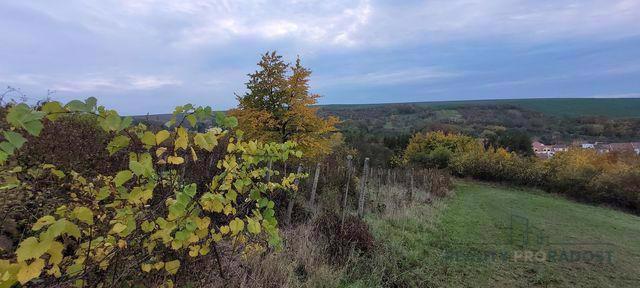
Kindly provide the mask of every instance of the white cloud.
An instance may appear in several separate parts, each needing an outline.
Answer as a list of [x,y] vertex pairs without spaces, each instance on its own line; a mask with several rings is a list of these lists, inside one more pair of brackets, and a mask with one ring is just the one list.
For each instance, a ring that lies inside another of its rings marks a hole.
[[634,0],[490,0],[438,0],[409,2],[365,0],[351,1],[329,0],[278,0],[274,1],[228,0],[147,0],[139,1],[117,0],[90,2],[75,0],[63,5],[25,2],[30,7],[66,23],[73,23],[95,32],[116,35],[123,33],[136,33],[161,39],[176,47],[187,47],[228,43],[239,38],[271,40],[276,39],[288,39],[317,48],[329,46],[391,46],[414,42],[496,38],[539,41],[580,37],[613,38],[640,34],[637,22],[640,17],[640,1]]
[[379,86],[419,82],[423,83],[443,80],[462,76],[465,73],[445,70],[436,67],[422,67],[418,68],[410,68],[406,69],[386,70],[338,76],[327,78],[318,77],[313,80],[315,87],[322,87],[342,85],[356,85]]
[[142,75],[133,75],[118,77],[91,74],[78,77],[42,75],[36,74],[19,74],[17,75],[0,77],[1,82],[20,87],[23,86],[32,86],[36,85],[60,92],[91,92],[104,90],[109,91],[144,90],[151,90],[169,86],[178,86],[182,85],[182,81],[166,76]]

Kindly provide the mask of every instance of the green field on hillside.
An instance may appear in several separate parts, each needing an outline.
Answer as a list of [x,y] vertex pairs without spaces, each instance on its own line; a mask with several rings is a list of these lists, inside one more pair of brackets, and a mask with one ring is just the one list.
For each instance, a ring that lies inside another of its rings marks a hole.
[[[354,270],[351,277],[343,282],[349,287],[386,286],[423,287],[640,287],[640,217],[613,210],[576,203],[535,190],[524,190],[471,182],[459,182],[456,186],[456,195],[431,206],[425,205],[414,206],[396,216],[368,218],[373,233],[382,244],[380,254]],[[527,251],[538,253],[532,258],[525,258]]]
[[602,116],[614,118],[640,117],[640,98],[614,98],[610,99],[598,98],[537,98],[533,99],[507,99],[485,100],[440,101],[426,102],[402,103],[374,104],[358,104],[320,105],[329,111],[333,110],[348,109],[363,109],[369,107],[375,107],[407,104],[408,105],[427,106],[436,109],[454,109],[459,107],[468,106],[512,105],[526,109],[544,113],[550,116],[566,116],[571,117],[594,116]]

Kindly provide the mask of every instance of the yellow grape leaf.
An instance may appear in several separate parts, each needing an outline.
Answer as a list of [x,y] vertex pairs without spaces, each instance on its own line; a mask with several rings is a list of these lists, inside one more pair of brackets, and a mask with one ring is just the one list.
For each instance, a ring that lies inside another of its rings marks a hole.
[[144,263],[146,264],[141,264],[141,269],[143,272],[147,272],[147,273],[151,271],[152,267],[152,266],[153,265],[149,264]]
[[175,141],[175,149],[177,150],[181,148],[182,149],[186,150],[188,146],[188,135],[186,129],[182,127],[179,127],[177,130],[178,137],[177,138]]
[[173,260],[175,261],[166,262],[164,266],[165,270],[170,274],[176,274],[180,266],[180,261],[178,260]]
[[112,227],[111,232],[117,234],[123,231],[127,228],[127,226],[121,223],[117,223]]
[[242,231],[244,228],[244,221],[238,218],[236,218],[229,223],[229,227],[232,233],[232,235],[235,235]]
[[76,219],[89,225],[91,225],[94,223],[93,220],[93,213],[89,208],[85,207],[76,207],[72,212],[72,214]]
[[227,204],[224,208],[224,214],[226,215],[235,214],[235,208],[234,208],[229,204]]
[[37,220],[37,222],[33,225],[32,229],[33,231],[37,231],[44,227],[52,224],[55,222],[55,218],[53,216],[49,215],[46,215]]
[[198,159],[197,155],[194,149],[192,148],[194,147],[190,147],[191,153],[191,154],[193,161],[197,161]]
[[170,133],[166,130],[162,130],[158,132],[157,133],[155,136],[155,141],[157,145],[159,145],[163,142],[170,137]]
[[195,245],[190,247],[189,246],[190,250],[188,254],[192,257],[197,257],[199,254],[200,247],[199,245]]
[[221,226],[219,229],[221,234],[224,235],[228,233],[229,233],[230,229],[229,226],[228,226],[224,225],[226,226]]
[[33,237],[29,237],[21,242],[16,252],[18,262],[22,262],[31,259],[36,259],[43,255],[49,248],[53,240],[39,242],[37,238]]
[[167,148],[165,147],[160,147],[156,149],[156,156],[159,157],[166,152]]
[[57,278],[61,277],[62,275],[60,268],[58,265],[54,265],[49,269],[47,270],[47,274],[50,275],[52,275]]
[[16,276],[17,280],[23,285],[33,279],[37,278],[41,274],[45,264],[44,260],[39,258],[32,262],[31,264],[22,266]]
[[154,269],[159,270],[163,268],[165,263],[163,262],[158,262],[153,265]]
[[248,218],[247,221],[247,228],[249,232],[255,234],[259,234],[261,231],[260,223],[250,218]]
[[50,256],[49,260],[49,264],[54,264],[58,265],[62,262],[63,256],[62,252],[64,248],[64,246],[61,242],[55,241],[53,241],[47,252]]
[[170,156],[167,158],[167,162],[170,164],[180,165],[180,164],[184,163],[184,158],[177,156]]

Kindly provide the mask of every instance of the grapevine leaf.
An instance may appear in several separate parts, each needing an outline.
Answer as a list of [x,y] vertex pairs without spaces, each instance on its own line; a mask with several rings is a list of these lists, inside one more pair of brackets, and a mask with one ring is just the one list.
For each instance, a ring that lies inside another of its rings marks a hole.
[[248,218],[247,221],[247,228],[249,232],[254,234],[258,234],[261,232],[260,223],[250,218]]
[[53,241],[50,246],[47,252],[50,256],[49,261],[49,263],[57,264],[56,265],[61,263],[63,258],[63,254],[62,252],[64,248],[64,246],[61,242],[55,241]]
[[75,100],[68,102],[64,107],[70,111],[77,112],[89,112],[88,109],[87,105],[83,102],[79,100]]
[[141,139],[142,143],[148,146],[152,146],[156,145],[156,137],[152,132],[148,131],[146,131],[143,135]]
[[33,279],[37,278],[41,274],[44,267],[45,263],[43,259],[37,259],[29,265],[22,266],[16,276],[17,280],[23,285]]
[[127,227],[127,226],[121,223],[114,223],[116,224],[112,227],[111,232],[117,234],[123,232]]
[[46,116],[49,120],[54,121],[64,114],[63,113],[67,111],[67,110],[62,107],[60,103],[56,101],[51,101],[53,102],[48,102],[43,105],[41,109],[41,110],[47,114],[47,116]]
[[89,208],[80,206],[82,207],[77,207],[72,211],[72,215],[77,219],[80,221],[89,225],[91,225],[94,223],[93,220],[93,213]]
[[129,169],[137,176],[141,176],[143,175],[145,171],[145,168],[140,162],[132,160],[129,163]]
[[240,218],[236,218],[229,223],[229,227],[232,233],[232,235],[235,235],[242,231],[244,228],[244,224],[243,220],[239,219]]
[[15,148],[10,142],[4,141],[0,143],[0,149],[8,155],[13,155],[15,150]]
[[49,215],[46,215],[37,220],[37,222],[33,225],[32,230],[37,231],[44,227],[52,224],[55,222],[55,218],[53,216]]
[[129,170],[124,170],[117,173],[114,179],[114,184],[118,187],[122,186],[125,183],[130,180],[133,176],[132,172]]
[[189,123],[191,127],[195,127],[197,121],[196,117],[192,114],[190,114],[186,116],[186,119]]
[[170,164],[173,164],[178,165],[184,163],[184,158],[177,156],[170,156],[167,158],[167,162]]
[[181,148],[186,150],[188,146],[188,135],[186,129],[182,127],[179,127],[177,130],[178,137],[177,138],[175,141],[175,149],[177,150]]
[[176,274],[180,266],[180,261],[178,260],[172,260],[174,261],[166,262],[164,266],[165,269],[168,273],[173,275]]
[[124,148],[128,147],[130,141],[129,137],[122,135],[120,135],[115,137],[108,143],[107,148],[108,151],[110,155],[112,155],[118,151]]
[[17,149],[20,149],[26,141],[26,140],[21,134],[11,131],[4,131],[3,134],[6,140]]
[[43,127],[41,120],[46,113],[38,111],[33,111],[27,104],[21,103],[10,108],[6,116],[6,120],[10,124],[15,127],[22,128],[30,134],[38,137]]
[[32,259],[36,259],[43,255],[49,248],[51,244],[51,241],[46,241],[40,242],[37,238],[33,237],[29,237],[21,242],[16,252],[18,262],[23,262]]
[[170,137],[170,133],[166,130],[161,130],[156,133],[155,138],[156,144],[159,145],[164,141]]

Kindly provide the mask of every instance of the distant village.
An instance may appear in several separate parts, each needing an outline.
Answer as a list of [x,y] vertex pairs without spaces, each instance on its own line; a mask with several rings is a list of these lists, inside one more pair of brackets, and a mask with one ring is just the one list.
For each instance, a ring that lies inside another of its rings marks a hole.
[[633,152],[640,155],[640,142],[614,143],[602,143],[598,142],[592,143],[578,143],[571,145],[562,144],[548,145],[536,141],[532,143],[532,148],[536,156],[544,159],[552,157],[559,152],[567,151],[570,149],[594,149],[598,153],[621,152]]

